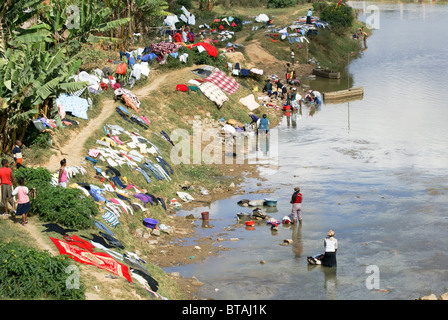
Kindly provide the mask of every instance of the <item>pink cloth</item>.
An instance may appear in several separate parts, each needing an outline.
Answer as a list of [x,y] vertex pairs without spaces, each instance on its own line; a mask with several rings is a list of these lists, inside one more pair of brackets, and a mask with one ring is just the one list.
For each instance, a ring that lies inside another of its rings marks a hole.
[[98,150],[94,149],[90,149],[88,153],[88,155],[92,157],[96,157],[98,156],[100,152]]

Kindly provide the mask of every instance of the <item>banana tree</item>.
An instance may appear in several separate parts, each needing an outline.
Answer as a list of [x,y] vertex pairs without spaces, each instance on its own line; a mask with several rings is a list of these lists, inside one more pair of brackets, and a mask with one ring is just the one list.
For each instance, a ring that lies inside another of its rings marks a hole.
[[2,61],[0,65],[0,96],[4,101],[6,106],[0,110],[0,146],[2,151],[10,150],[13,143],[17,138],[21,139],[29,122],[39,114],[47,116],[50,110],[47,108],[60,93],[74,91],[86,86],[86,82],[70,82],[68,78],[77,71],[82,61],[68,58],[66,54],[66,46],[59,46],[47,51],[45,41],[40,41],[14,48],[10,47],[2,51]]

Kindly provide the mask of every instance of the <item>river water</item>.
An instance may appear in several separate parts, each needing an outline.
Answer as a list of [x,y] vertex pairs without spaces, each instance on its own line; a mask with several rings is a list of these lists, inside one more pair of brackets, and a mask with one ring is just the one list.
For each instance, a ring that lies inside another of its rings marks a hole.
[[[331,90],[364,86],[364,97],[360,100],[335,104],[324,104],[313,110],[303,106],[302,115],[287,117],[272,131],[268,155],[279,164],[259,168],[266,179],[260,188],[258,179],[245,178],[242,186],[246,194],[215,202],[210,205],[187,212],[179,211],[179,215],[193,214],[198,218],[203,211],[209,211],[213,228],[202,228],[202,220],[197,220],[199,236],[223,237],[225,241],[215,243],[231,249],[200,263],[167,268],[167,272],[177,271],[184,277],[196,277],[205,284],[198,293],[199,298],[256,300],[345,299],[379,300],[390,299],[412,299],[431,293],[440,294],[447,291],[448,283],[448,257],[446,248],[448,235],[448,106],[447,76],[448,72],[448,6],[444,4],[352,2],[352,6],[361,9],[373,4],[379,11],[379,26],[367,40],[367,47],[358,58],[352,60],[341,81],[331,84]],[[268,209],[268,214],[279,220],[291,212],[289,200],[295,186],[300,186],[303,196],[303,223],[300,228],[280,224],[278,233],[273,233],[267,225],[259,224],[252,231],[236,221],[236,212],[252,210],[237,205],[238,200],[272,198],[279,200],[277,207]],[[339,243],[337,269],[308,265],[305,257],[323,252],[323,240],[328,229],[334,229]],[[326,91],[330,80],[319,79],[308,82],[313,90]],[[260,189],[273,188],[273,193],[262,194],[252,193]],[[368,21],[370,14],[364,10],[359,15],[360,20]],[[284,239],[293,239],[293,245],[280,246]]]

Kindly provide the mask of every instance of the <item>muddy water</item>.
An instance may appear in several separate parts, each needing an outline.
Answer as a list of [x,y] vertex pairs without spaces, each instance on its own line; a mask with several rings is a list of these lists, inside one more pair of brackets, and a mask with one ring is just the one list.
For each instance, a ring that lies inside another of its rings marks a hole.
[[[448,285],[448,256],[446,250],[448,234],[448,113],[446,84],[448,71],[448,32],[448,5],[365,3],[352,3],[361,9],[370,4],[378,5],[381,25],[367,41],[367,48],[358,59],[351,61],[347,74],[351,86],[364,86],[365,93],[362,100],[333,104],[325,104],[313,110],[304,106],[301,115],[285,116],[269,141],[269,150],[266,154],[278,160],[278,165],[259,168],[266,178],[261,188],[272,188],[274,193],[258,194],[253,192],[260,189],[255,179],[245,179],[242,186],[247,194],[216,202],[209,207],[198,208],[192,212],[178,212],[179,216],[192,213],[199,218],[202,211],[209,211],[213,228],[202,228],[202,220],[197,221],[199,234],[226,239],[216,245],[233,248],[201,263],[170,268],[166,272],[178,271],[185,277],[195,276],[205,284],[198,293],[201,298],[226,299],[413,299],[432,292],[438,294],[445,292]],[[237,201],[243,198],[253,199],[274,198],[278,200],[277,208],[268,208],[268,214],[279,220],[290,212],[289,200],[294,186],[300,186],[303,194],[303,225],[299,228],[281,225],[277,234],[264,224],[256,225],[253,231],[236,221],[236,213],[240,211],[251,212],[237,205]],[[306,256],[323,252],[323,239],[328,229],[334,229],[339,242],[338,267],[334,269],[307,265]],[[324,79],[309,82],[311,88],[326,92]],[[284,239],[294,239],[293,245],[280,246]],[[335,86],[347,87],[346,78]],[[369,17],[361,12],[360,19],[364,20]]]

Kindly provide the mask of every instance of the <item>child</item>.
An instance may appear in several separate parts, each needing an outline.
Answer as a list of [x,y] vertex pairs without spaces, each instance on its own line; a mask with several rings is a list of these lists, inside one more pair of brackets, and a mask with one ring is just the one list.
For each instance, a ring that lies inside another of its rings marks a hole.
[[[29,194],[29,190],[28,189],[25,185],[25,180],[23,177],[19,177],[18,180],[19,186],[14,189],[10,198],[17,195],[18,201],[17,200],[18,205],[17,206],[16,215],[22,215],[22,225],[24,225],[28,223],[27,216],[30,209],[30,200],[28,194]],[[31,189],[32,193],[36,189]]]
[[65,168],[66,168],[66,160],[65,158],[60,161],[61,168],[60,166],[58,181],[58,185],[63,187],[66,188],[67,186],[67,172]]

